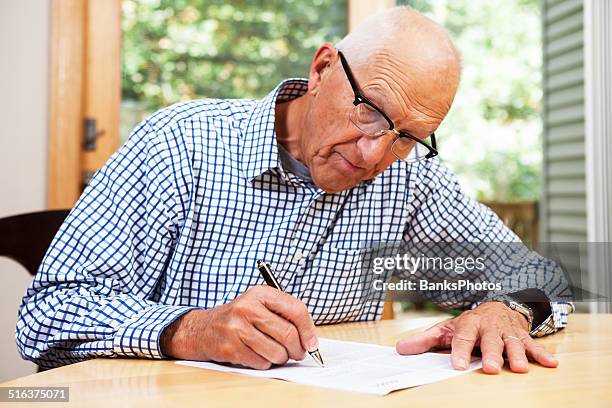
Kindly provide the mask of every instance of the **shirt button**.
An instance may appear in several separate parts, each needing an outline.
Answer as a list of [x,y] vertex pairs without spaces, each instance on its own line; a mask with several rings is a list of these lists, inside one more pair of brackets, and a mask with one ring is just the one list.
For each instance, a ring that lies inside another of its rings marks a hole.
[[293,257],[294,261],[298,262],[301,261],[304,255],[300,251],[296,251],[296,252]]

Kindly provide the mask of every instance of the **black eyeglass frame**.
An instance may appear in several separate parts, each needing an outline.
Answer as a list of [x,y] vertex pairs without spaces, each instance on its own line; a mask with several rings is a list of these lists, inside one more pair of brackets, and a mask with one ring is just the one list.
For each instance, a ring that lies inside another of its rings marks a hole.
[[428,152],[423,159],[429,159],[439,155],[437,148],[435,137],[435,133],[430,134],[429,138],[431,138],[431,145],[405,131],[396,129],[392,120],[379,108],[369,99],[361,93],[351,69],[342,52],[338,50],[339,55],[343,69],[352,88],[354,95],[353,105],[356,107],[360,104],[366,104],[381,114],[384,119],[388,122],[389,126],[388,130],[394,133],[399,138],[407,138],[416,142],[422,145],[428,149]]

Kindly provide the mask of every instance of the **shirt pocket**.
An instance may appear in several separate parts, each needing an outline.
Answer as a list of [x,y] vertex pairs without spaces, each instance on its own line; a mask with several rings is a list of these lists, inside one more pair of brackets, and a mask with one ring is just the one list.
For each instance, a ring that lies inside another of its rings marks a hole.
[[374,274],[369,266],[368,257],[371,253],[371,249],[367,248],[348,249],[340,248],[330,245],[323,245],[312,261],[310,287],[306,302],[314,319],[317,324],[335,323],[376,318],[373,316],[366,316],[372,305],[384,299],[384,293],[375,290],[372,283],[374,279],[381,279],[381,277]]

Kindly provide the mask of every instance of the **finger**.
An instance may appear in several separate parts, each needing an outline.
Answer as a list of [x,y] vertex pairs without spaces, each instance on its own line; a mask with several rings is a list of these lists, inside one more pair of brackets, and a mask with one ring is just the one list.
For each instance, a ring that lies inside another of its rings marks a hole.
[[271,338],[278,344],[285,348],[287,355],[294,360],[302,360],[305,356],[306,351],[301,342],[297,328],[289,321],[265,309],[262,314],[252,318],[252,323],[260,332],[264,333]]
[[525,348],[523,343],[519,337],[514,335],[504,335],[504,341],[506,353],[512,371],[518,373],[525,373],[529,371],[528,361],[525,352]]
[[527,354],[532,360],[537,362],[545,367],[554,368],[558,366],[558,360],[541,345],[531,338],[525,338],[524,343]]
[[267,335],[255,328],[253,328],[244,336],[240,335],[242,342],[248,346],[252,350],[269,362],[274,364],[281,365],[285,364],[288,360],[289,357],[287,351],[283,346]]
[[271,367],[272,363],[264,358],[254,351],[247,345],[243,343],[237,343],[237,350],[233,353],[233,357],[230,361],[230,363],[247,367],[259,370],[266,370]]
[[500,372],[504,361],[503,359],[504,343],[498,331],[490,329],[488,330],[484,330],[481,335],[480,346],[482,355],[483,371],[488,374],[496,374]]
[[296,327],[303,347],[308,351],[315,351],[318,347],[318,340],[316,334],[316,329],[312,320],[304,303],[296,298],[271,287],[268,287],[261,299],[262,303],[271,311],[283,317],[291,322]]
[[424,353],[436,347],[443,347],[442,340],[444,336],[445,330],[442,326],[434,326],[424,332],[401,340],[396,343],[396,351],[402,355],[408,355]]
[[474,346],[478,338],[478,330],[479,332],[478,322],[474,319],[467,317],[458,321],[452,341],[451,361],[454,368],[461,370],[467,369],[471,360],[471,354]]

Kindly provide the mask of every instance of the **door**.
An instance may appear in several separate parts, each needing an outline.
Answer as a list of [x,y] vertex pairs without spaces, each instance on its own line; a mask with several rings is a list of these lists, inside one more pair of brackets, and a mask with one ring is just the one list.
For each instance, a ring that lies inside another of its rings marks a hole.
[[48,180],[48,207],[52,209],[72,207],[82,192],[83,188],[96,170],[100,168],[119,145],[119,107],[121,95],[120,80],[121,15],[120,0],[52,0],[50,88]]

